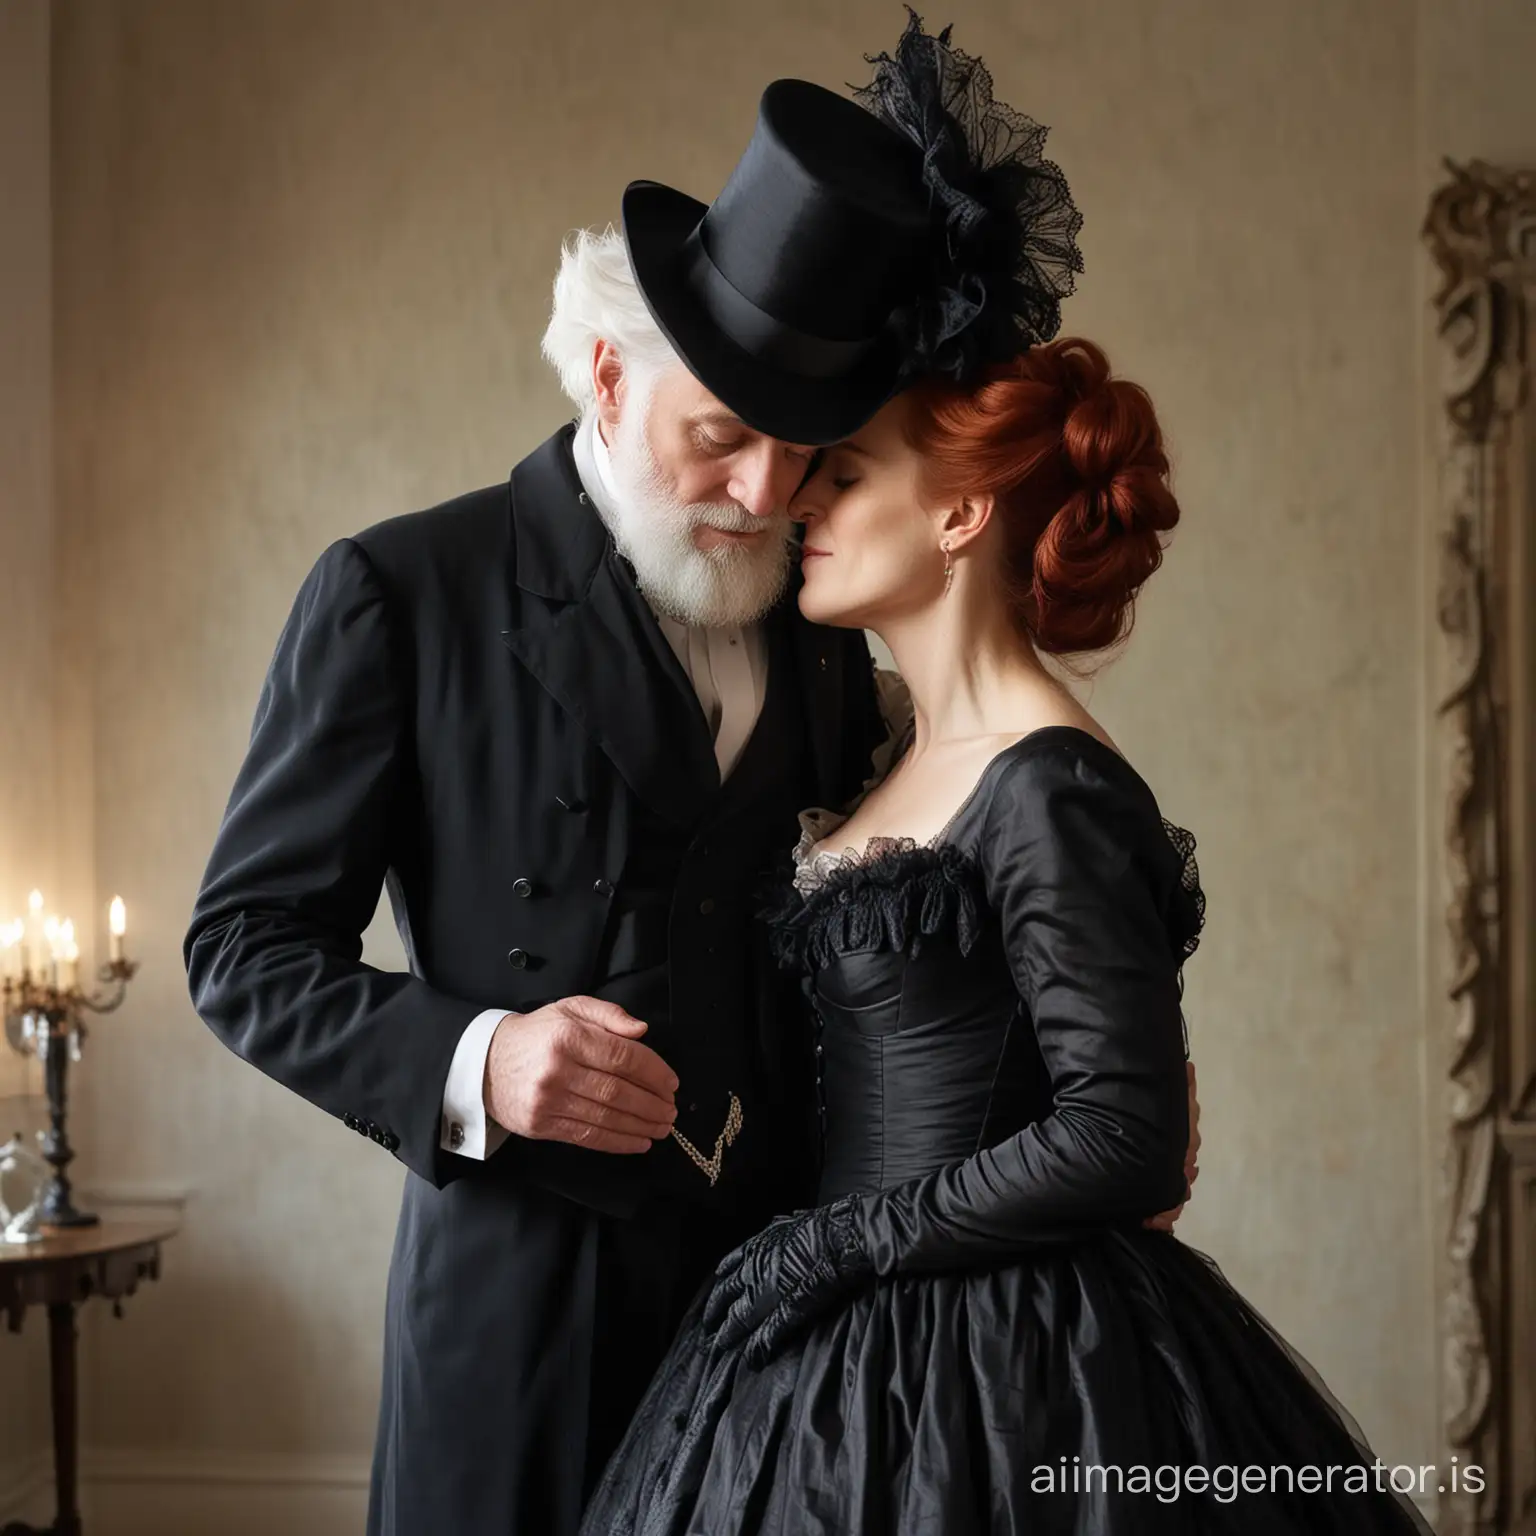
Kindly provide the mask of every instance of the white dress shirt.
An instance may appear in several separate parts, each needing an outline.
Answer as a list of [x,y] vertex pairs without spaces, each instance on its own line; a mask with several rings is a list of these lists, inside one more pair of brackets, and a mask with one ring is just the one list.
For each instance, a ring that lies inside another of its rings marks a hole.
[[[766,693],[768,661],[766,639],[761,626],[729,627],[692,626],[658,613],[655,618],[694,689],[713,738],[722,783],[738,763],[760,715]],[[484,1102],[484,1072],[493,1033],[509,1010],[493,1009],[480,1012],[465,1029],[452,1060],[444,1091],[440,1143],[443,1149],[474,1159],[484,1159],[498,1148],[509,1133],[487,1115]],[[611,528],[615,499],[609,454],[593,412],[577,427],[573,448],[579,479],[600,516]]]

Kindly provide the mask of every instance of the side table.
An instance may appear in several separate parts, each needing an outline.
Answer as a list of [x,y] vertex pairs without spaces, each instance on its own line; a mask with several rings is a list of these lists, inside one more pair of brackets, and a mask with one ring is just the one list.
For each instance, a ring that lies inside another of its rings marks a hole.
[[28,1306],[46,1306],[48,1316],[56,1501],[55,1523],[42,1529],[15,1522],[5,1525],[0,1536],[80,1536],[82,1529],[77,1500],[77,1466],[76,1309],[83,1302],[96,1296],[116,1302],[135,1291],[141,1281],[158,1279],[162,1244],[178,1230],[175,1222],[105,1221],[90,1227],[50,1230],[42,1242],[26,1245],[0,1245],[0,1311],[12,1332],[19,1332]]

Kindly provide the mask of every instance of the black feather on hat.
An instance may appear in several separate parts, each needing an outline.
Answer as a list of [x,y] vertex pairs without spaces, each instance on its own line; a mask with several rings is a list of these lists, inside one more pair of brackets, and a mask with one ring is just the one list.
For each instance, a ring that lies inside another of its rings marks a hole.
[[1059,333],[1062,299],[1071,294],[1084,263],[1075,239],[1083,223],[1061,169],[1042,155],[1049,129],[993,98],[991,75],[982,62],[950,46],[950,26],[935,36],[924,33],[921,18],[909,7],[909,23],[894,52],[867,58],[877,68],[871,84],[854,90],[854,98],[920,149],[931,231],[917,297],[897,319],[903,330],[903,380],[938,373],[965,384],[986,363],[1002,361]]

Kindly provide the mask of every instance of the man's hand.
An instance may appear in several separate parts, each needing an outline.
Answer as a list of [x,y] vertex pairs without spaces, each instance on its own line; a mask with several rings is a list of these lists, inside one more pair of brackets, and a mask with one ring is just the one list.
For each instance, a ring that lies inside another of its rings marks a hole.
[[1189,1101],[1189,1140],[1185,1161],[1186,1199],[1173,1209],[1147,1220],[1143,1225],[1170,1233],[1192,1194],[1192,1185],[1198,1175],[1198,1154],[1201,1143],[1199,1128],[1200,1107],[1197,1095],[1196,1068],[1191,1060],[1186,1065]]
[[638,1041],[648,1027],[614,1003],[581,996],[559,1000],[527,1015],[507,1015],[496,1027],[487,1058],[484,1083],[485,1105],[492,1119],[512,1133],[529,1138],[559,1140],[602,1152],[641,1154],[670,1132],[676,1117],[677,1076],[655,1052]]

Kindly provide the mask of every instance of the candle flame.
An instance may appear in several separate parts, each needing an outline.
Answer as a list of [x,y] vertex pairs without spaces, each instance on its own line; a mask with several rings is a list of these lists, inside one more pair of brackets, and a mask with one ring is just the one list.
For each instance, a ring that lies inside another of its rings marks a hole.
[[122,937],[126,931],[126,912],[125,905],[121,897],[115,896],[110,903],[109,912],[109,919],[110,931],[113,936]]

